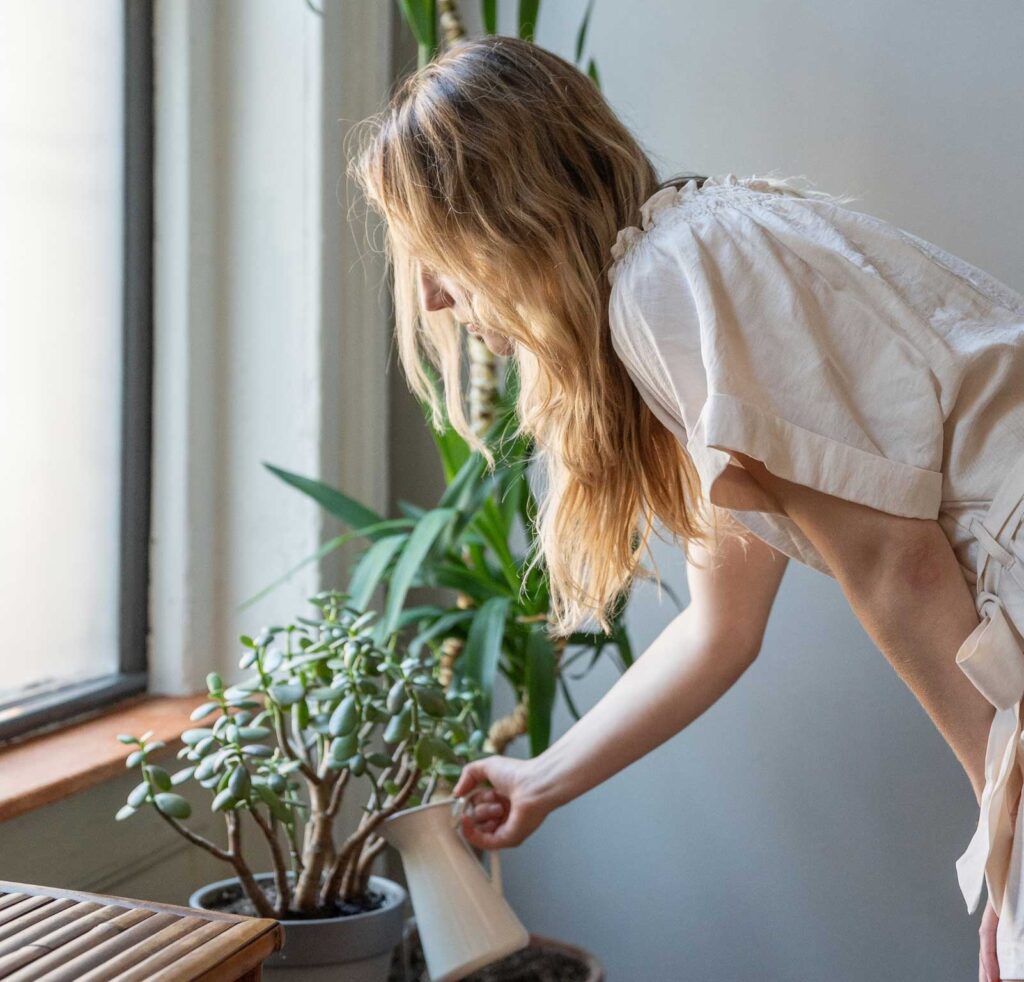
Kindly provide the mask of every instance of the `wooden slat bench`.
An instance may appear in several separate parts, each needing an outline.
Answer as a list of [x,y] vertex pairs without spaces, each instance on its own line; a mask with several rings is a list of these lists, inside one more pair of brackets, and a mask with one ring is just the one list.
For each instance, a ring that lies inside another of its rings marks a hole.
[[9,982],[155,982],[259,982],[263,960],[284,945],[284,930],[278,921],[75,891],[49,888],[0,880],[0,979]]

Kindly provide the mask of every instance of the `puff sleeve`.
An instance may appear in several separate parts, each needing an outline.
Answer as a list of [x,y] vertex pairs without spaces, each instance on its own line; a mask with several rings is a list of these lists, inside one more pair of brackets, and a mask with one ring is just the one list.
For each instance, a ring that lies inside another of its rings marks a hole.
[[653,215],[646,232],[621,242],[612,278],[610,318],[615,348],[630,369],[678,420],[676,431],[699,471],[705,495],[715,504],[713,489],[735,451],[760,460],[774,475],[902,517],[936,518],[942,497],[943,412],[938,382],[929,360],[941,356],[935,335],[872,263],[859,242],[836,222],[841,209],[827,209],[800,199],[777,197],[768,204],[753,204],[765,195],[703,203],[703,208],[667,208]]

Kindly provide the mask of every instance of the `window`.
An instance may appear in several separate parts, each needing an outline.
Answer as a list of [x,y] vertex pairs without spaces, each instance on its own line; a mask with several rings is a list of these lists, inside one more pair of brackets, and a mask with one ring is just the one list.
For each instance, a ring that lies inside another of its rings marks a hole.
[[0,741],[61,722],[145,688],[147,616],[151,403],[152,75],[152,9],[150,0],[92,0],[87,5],[57,0],[23,0],[6,4],[0,42],[0,457],[0,618],[4,624],[5,650],[0,665]]

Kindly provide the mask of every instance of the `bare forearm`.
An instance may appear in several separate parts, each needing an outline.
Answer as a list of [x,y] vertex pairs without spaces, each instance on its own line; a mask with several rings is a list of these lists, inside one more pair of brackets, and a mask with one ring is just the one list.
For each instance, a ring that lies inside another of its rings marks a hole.
[[638,660],[623,674],[597,704],[548,749],[534,759],[535,793],[554,808],[567,803],[621,770],[679,732],[716,702],[740,677],[757,653],[731,650],[705,640],[689,608],[673,620]]
[[857,584],[840,579],[851,605],[869,634],[903,681],[907,684],[955,753],[967,773],[978,801],[984,785],[984,761],[989,729],[995,711],[954,661],[961,644],[980,622],[971,591],[947,543],[936,539],[935,549],[923,554],[919,573],[908,572],[907,564],[883,570]]

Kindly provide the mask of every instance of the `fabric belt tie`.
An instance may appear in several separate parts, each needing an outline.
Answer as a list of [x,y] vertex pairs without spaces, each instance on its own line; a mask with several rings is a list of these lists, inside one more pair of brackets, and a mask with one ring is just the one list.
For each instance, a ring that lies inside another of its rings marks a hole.
[[977,909],[983,885],[987,882],[990,902],[998,915],[1001,911],[1008,876],[1014,832],[1010,811],[1021,790],[1022,778],[1018,763],[1024,719],[1020,702],[1024,696],[1024,647],[1018,631],[1024,623],[1024,560],[1013,549],[1015,533],[1021,526],[1021,508],[1024,503],[1024,457],[1007,473],[983,521],[975,517],[969,526],[979,545],[976,605],[981,621],[961,645],[956,655],[956,664],[995,709],[987,743],[983,787],[978,825],[967,848],[956,862],[958,881],[970,914]]

